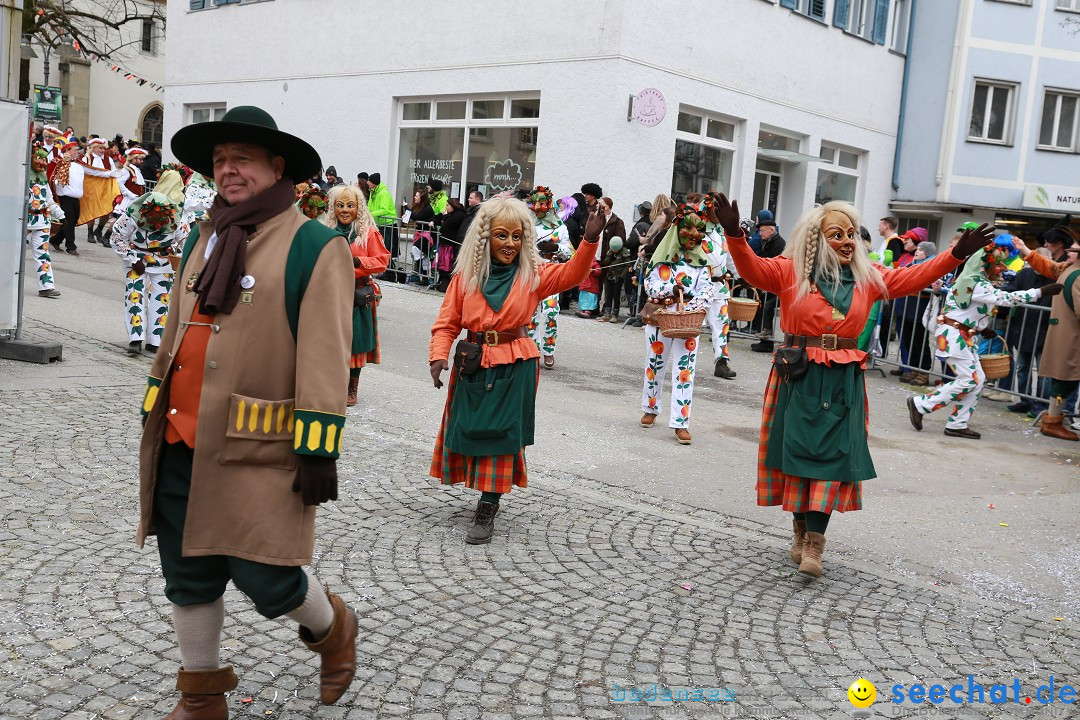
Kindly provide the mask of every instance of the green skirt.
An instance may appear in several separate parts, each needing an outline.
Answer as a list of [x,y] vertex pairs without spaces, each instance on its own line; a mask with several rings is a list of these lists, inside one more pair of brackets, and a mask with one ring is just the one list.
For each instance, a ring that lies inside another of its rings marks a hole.
[[357,355],[369,352],[375,349],[377,344],[376,335],[376,324],[372,304],[361,308],[354,307],[352,321],[353,336],[351,350],[351,355]]
[[444,444],[453,452],[467,456],[513,455],[534,442],[536,380],[539,360],[534,358],[482,369],[472,375],[458,377],[451,402]]
[[795,382],[781,382],[766,451],[765,465],[789,475],[813,479],[856,482],[877,477],[867,443],[865,386],[863,372],[858,363],[826,365],[810,361],[807,374]]

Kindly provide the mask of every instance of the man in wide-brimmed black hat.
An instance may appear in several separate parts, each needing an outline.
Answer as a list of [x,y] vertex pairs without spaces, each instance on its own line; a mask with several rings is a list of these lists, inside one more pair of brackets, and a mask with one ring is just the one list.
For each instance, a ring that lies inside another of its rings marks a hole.
[[170,718],[228,718],[225,694],[238,684],[232,667],[219,664],[219,651],[224,612],[222,595],[230,579],[266,618],[287,615],[298,622],[301,640],[322,656],[321,700],[331,704],[347,689],[355,671],[356,616],[338,596],[328,593],[302,568],[312,560],[315,506],[337,497],[336,462],[340,449],[351,337],[353,265],[345,238],[295,210],[294,184],[313,175],[322,166],[317,152],[306,142],[280,130],[267,112],[249,106],[233,108],[219,121],[189,125],[173,135],[172,152],[181,162],[215,181],[218,191],[207,220],[199,222],[187,239],[172,296],[170,317],[149,377],[143,407],[145,426],[140,452],[141,511],[138,540],[156,534],[182,661],[176,685],[183,695]]

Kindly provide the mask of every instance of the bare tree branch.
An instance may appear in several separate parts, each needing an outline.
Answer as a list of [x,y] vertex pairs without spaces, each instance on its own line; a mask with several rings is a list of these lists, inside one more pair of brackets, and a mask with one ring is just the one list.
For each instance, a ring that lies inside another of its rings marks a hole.
[[76,44],[82,51],[107,58],[126,55],[125,51],[141,43],[142,23],[146,20],[153,20],[155,41],[159,42],[164,38],[165,24],[165,3],[161,0],[28,0],[23,13],[23,34],[33,37],[52,48]]

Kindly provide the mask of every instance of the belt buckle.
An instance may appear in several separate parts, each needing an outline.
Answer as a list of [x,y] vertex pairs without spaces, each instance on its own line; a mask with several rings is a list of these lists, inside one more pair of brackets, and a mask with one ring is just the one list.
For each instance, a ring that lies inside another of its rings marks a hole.
[[499,344],[498,331],[488,329],[488,330],[483,331],[484,343],[489,346],[496,346]]
[[821,345],[823,350],[830,351],[835,351],[838,347],[838,336],[835,334],[823,334],[821,337]]

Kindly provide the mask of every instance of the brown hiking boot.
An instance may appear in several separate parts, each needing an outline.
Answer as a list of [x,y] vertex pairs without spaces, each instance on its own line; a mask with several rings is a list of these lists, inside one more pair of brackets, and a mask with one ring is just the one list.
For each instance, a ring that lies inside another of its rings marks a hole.
[[300,638],[308,648],[321,655],[320,690],[321,701],[325,704],[333,704],[348,688],[354,677],[356,665],[356,652],[357,618],[354,612],[346,606],[341,598],[333,593],[327,592],[327,596],[333,608],[334,613],[331,628],[322,640],[315,641],[310,631],[302,625],[299,629]]
[[348,387],[347,406],[351,407],[356,405],[358,401],[358,387],[359,377],[350,377]]
[[1040,431],[1043,435],[1069,441],[1076,441],[1080,440],[1080,436],[1065,427],[1063,423],[1064,415],[1054,415],[1044,414],[1041,420],[1041,426]]
[[822,574],[822,564],[821,559],[826,540],[824,534],[813,532],[806,532],[804,539],[802,555],[798,571],[800,575],[813,578],[819,578]]
[[793,563],[797,565],[801,564],[803,555],[803,550],[806,532],[806,527],[805,522],[793,519],[793,538],[790,553],[790,557]]
[[238,681],[231,665],[213,670],[187,671],[182,668],[178,671],[176,687],[181,693],[181,698],[173,710],[166,716],[165,720],[227,720],[229,715],[225,693],[237,688]]

